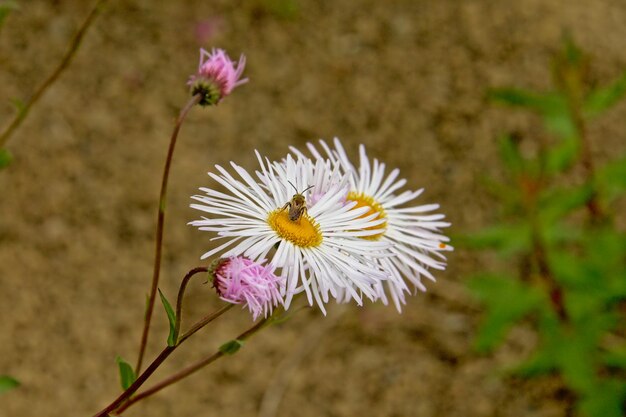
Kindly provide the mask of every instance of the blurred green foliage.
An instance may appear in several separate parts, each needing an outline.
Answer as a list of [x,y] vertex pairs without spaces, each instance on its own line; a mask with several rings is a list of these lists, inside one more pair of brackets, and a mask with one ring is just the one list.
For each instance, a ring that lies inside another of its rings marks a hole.
[[620,156],[602,166],[594,166],[586,130],[587,124],[617,103],[626,93],[626,73],[608,85],[591,88],[586,80],[589,61],[586,55],[568,39],[553,60],[553,91],[535,92],[512,88],[502,88],[490,92],[489,97],[495,102],[533,112],[541,116],[548,137],[533,138],[530,152],[521,150],[528,139],[509,134],[500,140],[500,155],[506,171],[505,183],[488,181],[488,186],[502,201],[503,215],[498,223],[462,239],[462,243],[471,248],[496,251],[507,264],[506,272],[481,273],[470,280],[469,285],[485,306],[486,312],[475,342],[479,352],[490,352],[504,340],[508,329],[521,321],[532,324],[539,336],[539,342],[532,357],[514,369],[514,375],[529,377],[550,373],[558,373],[576,399],[576,415],[591,417],[620,417],[626,414],[626,235],[613,226],[615,202],[626,192],[626,157]]
[[13,157],[9,151],[5,149],[0,148],[0,169],[4,168],[9,165],[12,161]]
[[0,375],[0,394],[9,391],[18,387],[19,387],[20,383],[14,378],[10,376],[6,375]]
[[9,0],[0,0],[0,27],[1,29],[4,23],[4,22],[9,14],[13,11],[18,9],[18,7],[17,2]]

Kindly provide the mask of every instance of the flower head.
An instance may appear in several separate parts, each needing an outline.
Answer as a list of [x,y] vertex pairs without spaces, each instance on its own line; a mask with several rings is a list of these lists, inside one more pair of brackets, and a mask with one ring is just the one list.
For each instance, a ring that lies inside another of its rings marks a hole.
[[213,49],[210,53],[201,48],[198,72],[191,76],[187,84],[191,87],[192,95],[202,94],[200,105],[211,105],[216,104],[232,92],[234,88],[247,82],[247,78],[241,78],[246,62],[245,56],[242,54],[237,64],[231,60],[224,50],[220,49]]
[[[405,302],[404,293],[410,291],[406,281],[416,289],[427,290],[420,277],[436,280],[429,269],[445,270],[446,259],[442,252],[454,250],[448,243],[449,239],[439,229],[447,227],[451,224],[442,220],[445,216],[439,213],[431,213],[439,208],[438,204],[415,205],[414,201],[424,190],[398,192],[406,183],[406,179],[398,179],[399,169],[393,169],[386,175],[386,165],[375,159],[369,160],[363,145],[359,147],[360,163],[358,169],[351,163],[339,140],[335,138],[333,150],[324,141],[320,141],[320,145],[324,151],[324,157],[311,143],[307,145],[310,152],[316,160],[327,158],[349,176],[349,189],[346,199],[348,203],[352,202],[354,208],[367,208],[363,215],[379,220],[379,224],[368,229],[373,233],[361,238],[389,243],[386,251],[389,256],[380,256],[375,260],[380,267],[391,274],[388,280],[377,282],[378,295],[386,304],[387,300],[385,285],[398,311]],[[290,148],[299,159],[309,159],[294,147]]]
[[213,286],[222,300],[235,304],[244,304],[252,314],[254,321],[260,314],[268,315],[282,300],[280,293],[280,288],[283,284],[283,279],[275,275],[273,266],[263,266],[263,262],[258,263],[243,257],[232,257],[225,259],[219,259],[211,269],[210,273],[213,279]]
[[[227,193],[207,188],[200,189],[206,194],[191,197],[199,202],[190,206],[211,215],[190,223],[203,230],[218,233],[214,239],[225,240],[223,244],[204,254],[203,259],[219,253],[226,257],[242,255],[254,261],[265,258],[287,282],[284,291],[286,308],[294,295],[304,291],[310,304],[317,303],[322,311],[330,297],[343,300],[355,299],[361,305],[363,296],[375,300],[377,285],[388,276],[371,259],[372,253],[387,247],[388,243],[360,238],[376,233],[368,229],[377,226],[382,222],[367,214],[368,207],[355,208],[356,203],[344,204],[347,177],[331,166],[330,161],[288,158],[282,163],[271,163],[256,153],[261,167],[257,174],[259,182],[240,166],[230,163],[241,179],[234,178],[225,168],[215,166],[219,174],[208,173],[212,178],[227,189]],[[298,216],[293,215],[294,191],[289,182],[299,191],[311,186],[322,196],[313,204],[307,201],[306,209],[300,210]]]

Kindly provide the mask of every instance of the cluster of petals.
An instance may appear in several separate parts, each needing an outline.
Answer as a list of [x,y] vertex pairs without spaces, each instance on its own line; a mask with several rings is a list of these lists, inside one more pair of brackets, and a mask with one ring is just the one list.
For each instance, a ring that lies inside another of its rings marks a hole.
[[229,95],[235,88],[247,82],[248,78],[241,78],[245,67],[246,59],[243,53],[240,57],[238,62],[232,61],[223,49],[212,49],[211,53],[203,49],[200,49],[200,60],[197,73],[191,76],[188,83],[192,90],[192,94],[202,93],[203,97],[199,104],[205,105],[212,104],[216,104],[225,97]]
[[[442,214],[432,212],[440,207],[436,204],[413,205],[423,190],[400,191],[407,181],[398,178],[399,172],[396,168],[387,173],[385,164],[368,158],[364,147],[360,148],[359,168],[351,163],[339,141],[335,139],[333,148],[321,140],[322,153],[314,145],[308,144],[309,156],[294,148],[283,160],[273,162],[256,152],[259,167],[253,174],[231,161],[230,170],[217,165],[208,175],[224,189],[201,188],[202,194],[191,197],[197,201],[191,205],[205,215],[191,224],[214,234],[213,240],[219,243],[202,258],[220,257],[234,259],[244,257],[251,264],[260,265],[265,259],[276,280],[271,280],[276,292],[265,301],[256,295],[251,297],[255,306],[249,308],[256,316],[277,302],[273,295],[280,294],[287,309],[295,295],[304,293],[310,305],[317,305],[323,313],[329,301],[347,302],[352,300],[361,305],[365,299],[387,303],[390,296],[399,311],[405,302],[405,294],[416,288],[426,290],[421,278],[435,279],[430,269],[445,269],[446,261],[443,252],[452,250],[441,230],[449,225]],[[304,197],[305,207],[298,204],[298,195]],[[300,193],[308,187],[312,188],[305,194]],[[251,273],[262,269],[248,269]],[[238,296],[242,303],[246,296]]]
[[[406,185],[407,180],[399,177],[400,171],[396,168],[388,172],[384,163],[368,157],[364,145],[359,146],[359,163],[358,168],[351,162],[340,141],[335,137],[332,148],[324,140],[319,141],[321,152],[311,143],[307,143],[308,150],[314,160],[330,159],[333,167],[339,167],[342,172],[347,174],[349,179],[348,201],[359,200],[364,204],[371,204],[373,212],[378,212],[380,217],[385,219],[385,224],[377,238],[389,244],[386,250],[386,256],[378,256],[375,260],[389,275],[387,280],[379,282],[377,286],[377,293],[382,302],[388,304],[387,292],[397,309],[401,311],[401,305],[406,303],[404,295],[414,289],[426,291],[426,287],[422,282],[422,277],[435,281],[435,277],[430,270],[444,270],[446,266],[446,258],[443,253],[453,250],[448,237],[442,234],[441,229],[451,225],[444,220],[445,215],[434,212],[439,209],[439,204],[415,204],[425,189],[399,191]],[[300,159],[310,159],[305,154],[291,146],[291,151]]]
[[273,308],[283,303],[280,291],[282,280],[274,274],[274,266],[264,266],[262,262],[256,262],[243,257],[232,257],[225,259],[220,259],[212,273],[213,285],[222,300],[235,304],[242,304],[248,308],[254,319],[262,314],[266,316],[272,312]]

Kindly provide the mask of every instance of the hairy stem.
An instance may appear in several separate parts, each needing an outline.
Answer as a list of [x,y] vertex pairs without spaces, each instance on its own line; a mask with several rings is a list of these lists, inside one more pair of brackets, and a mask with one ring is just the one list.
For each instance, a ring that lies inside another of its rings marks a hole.
[[30,98],[25,102],[23,107],[19,110],[13,119],[0,135],[0,149],[4,146],[14,132],[19,127],[30,111],[33,105],[36,104],[46,91],[58,78],[69,65],[74,57],[87,31],[101,10],[103,5],[108,0],[97,0],[95,4],[75,35],[72,40],[67,51],[59,64],[43,83],[39,86]]
[[170,143],[163,174],[158,208],[155,253],[152,283],[145,316],[137,363],[135,369],[135,373],[139,375],[148,340],[148,335],[158,287],[162,254],[162,247],[165,215],[167,192],[167,187],[172,159],[179,131],[188,113],[203,97],[199,94],[195,94],[181,111],[177,119],[170,139]]

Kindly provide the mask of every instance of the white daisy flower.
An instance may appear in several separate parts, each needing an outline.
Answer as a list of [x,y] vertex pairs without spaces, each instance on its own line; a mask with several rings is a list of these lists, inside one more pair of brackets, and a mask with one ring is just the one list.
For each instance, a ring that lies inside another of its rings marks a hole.
[[[346,197],[347,202],[356,202],[355,208],[370,208],[363,215],[369,218],[373,215],[384,222],[377,226],[369,226],[369,230],[374,230],[378,233],[361,237],[366,240],[389,242],[390,246],[386,251],[393,256],[377,257],[376,262],[390,274],[386,287],[397,309],[401,312],[401,305],[406,303],[404,293],[410,291],[405,278],[415,288],[423,291],[427,290],[420,278],[424,277],[436,281],[429,269],[445,270],[446,259],[442,252],[454,250],[448,243],[449,238],[440,233],[440,229],[451,225],[443,220],[445,215],[431,212],[439,209],[439,204],[410,205],[425,189],[398,192],[406,183],[406,179],[398,179],[399,172],[397,168],[386,174],[386,165],[375,159],[370,161],[362,144],[359,149],[360,164],[358,169],[351,163],[339,140],[335,137],[333,150],[321,139],[320,144],[325,153],[325,157],[310,143],[306,145],[315,159],[329,158],[335,166],[340,166],[343,172],[349,174],[350,189]],[[387,299],[382,281],[377,284],[378,295],[386,305]],[[308,159],[304,154],[295,148],[289,147],[299,160]]]
[[[225,168],[215,165],[219,174],[209,173],[212,178],[227,189],[228,194],[209,188],[200,188],[206,195],[192,196],[198,203],[190,206],[211,215],[189,223],[203,230],[218,233],[212,240],[226,240],[223,244],[203,255],[203,260],[219,253],[221,257],[244,256],[254,261],[268,259],[270,265],[276,268],[276,274],[285,279],[285,306],[288,307],[294,294],[305,292],[310,304],[317,303],[322,311],[330,297],[338,299],[354,299],[360,306],[363,295],[375,301],[380,283],[388,276],[371,257],[372,252],[380,252],[388,246],[387,242],[360,238],[373,235],[384,221],[375,213],[368,214],[369,207],[356,207],[358,202],[345,204],[348,177],[322,158],[314,162],[303,157],[296,161],[290,156],[281,164],[266,161],[256,152],[261,167],[257,173],[259,183],[243,168],[231,162],[231,166],[241,179],[235,178]],[[319,194],[317,201],[298,213],[294,192],[298,195],[310,185]]]

